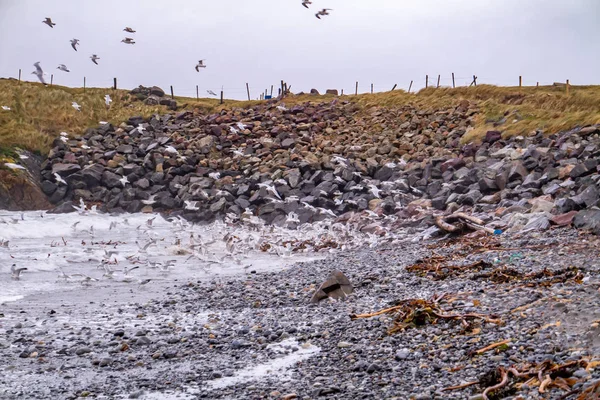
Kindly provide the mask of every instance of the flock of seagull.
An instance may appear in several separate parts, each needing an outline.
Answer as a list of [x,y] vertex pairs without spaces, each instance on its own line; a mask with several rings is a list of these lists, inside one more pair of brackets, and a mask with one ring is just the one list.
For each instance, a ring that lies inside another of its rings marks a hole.
[[[321,19],[321,16],[325,16],[330,15],[329,12],[333,10],[328,8],[323,8],[315,14],[316,18]],[[303,6],[308,9],[309,7],[312,3],[312,1],[308,0],[302,0],[302,6]]]

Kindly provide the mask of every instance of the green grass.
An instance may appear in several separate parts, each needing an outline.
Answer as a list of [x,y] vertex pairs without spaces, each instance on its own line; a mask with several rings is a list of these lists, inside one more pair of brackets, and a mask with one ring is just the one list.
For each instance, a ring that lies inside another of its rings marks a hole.
[[[499,87],[488,85],[480,85],[476,87],[446,88],[429,88],[410,94],[400,90],[382,93],[342,96],[342,98],[354,102],[367,112],[372,106],[393,108],[409,104],[424,109],[432,110],[456,106],[464,99],[476,103],[480,111],[476,119],[476,127],[463,136],[463,142],[480,140],[487,130],[499,129],[507,136],[528,134],[537,129],[552,133],[578,126],[600,123],[600,86],[572,86],[567,96],[565,87]],[[15,79],[0,79],[0,106],[11,106],[11,111],[0,110],[0,157],[10,158],[14,156],[13,148],[22,148],[45,155],[49,151],[52,141],[63,131],[72,134],[82,134],[89,126],[97,126],[100,120],[118,124],[134,115],[150,116],[155,113],[165,113],[169,111],[163,106],[147,106],[124,90],[117,90],[97,88],[70,88],[58,86],[46,87],[38,83],[23,82],[19,84]],[[226,100],[224,105],[220,105],[218,99],[200,99],[176,97],[179,105],[184,109],[210,113],[223,108],[246,107],[260,104],[260,101],[241,101]],[[288,96],[283,102],[289,107],[300,103],[330,101],[336,97],[331,95],[317,96]],[[507,122],[495,129],[490,120],[496,121],[506,115]],[[109,110],[105,107],[104,94],[109,94],[113,101]],[[74,100],[83,107],[81,112],[76,111],[71,105]]]

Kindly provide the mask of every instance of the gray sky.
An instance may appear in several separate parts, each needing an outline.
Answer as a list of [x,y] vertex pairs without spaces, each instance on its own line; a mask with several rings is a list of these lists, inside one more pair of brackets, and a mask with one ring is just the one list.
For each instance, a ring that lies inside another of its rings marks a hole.
[[[373,82],[377,91],[389,90],[396,83],[405,90],[413,79],[415,88],[423,87],[426,73],[435,81],[440,73],[442,85],[451,85],[450,73],[455,72],[458,84],[465,85],[473,74],[478,74],[479,82],[506,85],[517,84],[519,75],[523,75],[524,84],[533,85],[538,81],[543,84],[570,79],[573,84],[600,84],[600,0],[314,0],[310,11],[301,6],[300,0],[0,0],[0,77],[16,77],[20,67],[26,80],[35,80],[32,63],[39,61],[46,72],[53,73],[55,83],[70,86],[81,86],[86,75],[88,86],[110,87],[115,76],[123,88],[157,84],[167,90],[173,84],[176,95],[195,96],[195,86],[199,85],[202,97],[208,89],[218,92],[224,86],[225,98],[246,98],[245,83],[249,81],[252,99],[258,97],[261,91],[273,84],[276,92],[281,78],[292,84],[292,92],[334,88],[353,93],[355,80],[360,82],[359,92],[367,92]],[[127,34],[121,30],[129,25],[138,31],[131,36],[138,42],[132,46],[120,42]],[[313,14],[323,7],[333,8],[332,14],[318,21]],[[201,57],[206,59],[207,68],[197,73],[193,67]],[[72,51],[69,41],[73,37],[81,40],[79,52]],[[47,15],[58,25],[52,29],[41,22]],[[59,63],[65,63],[72,71],[67,74],[56,69]],[[100,58],[98,67],[89,58],[95,52]]]

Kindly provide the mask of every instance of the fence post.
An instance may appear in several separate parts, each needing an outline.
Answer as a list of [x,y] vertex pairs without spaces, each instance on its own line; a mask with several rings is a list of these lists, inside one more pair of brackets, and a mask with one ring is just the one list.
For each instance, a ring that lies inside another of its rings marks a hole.
[[171,98],[174,99],[174,94],[173,87],[172,85],[170,86]]
[[220,104],[223,104],[224,100],[224,94],[223,90],[221,90],[220,95]]
[[475,75],[473,75],[473,80],[471,84],[469,85],[472,86],[477,86],[477,76]]
[[373,94],[373,82],[371,85],[371,94]]
[[408,93],[410,93],[413,83],[413,81],[411,80],[408,91]]
[[568,97],[570,90],[570,82],[568,78],[566,81],[566,93]]
[[53,74],[51,74],[51,78],[50,87],[52,87],[53,83]]
[[523,87],[522,86],[522,76],[519,76],[519,88]]
[[273,95],[273,85],[271,85],[270,94],[271,98]]
[[355,88],[355,95],[359,94],[358,93],[358,87],[359,83],[357,80]]
[[285,81],[281,80],[280,96],[282,99],[285,95],[284,90],[284,82]]
[[392,87],[391,91],[394,91],[397,86],[397,84],[394,84],[393,89]]
[[455,85],[455,76],[453,72],[452,74],[452,78],[453,88],[457,87]]
[[84,76],[83,89],[85,94],[86,88],[86,77]]
[[19,78],[18,79],[20,85],[21,82],[21,69],[19,69],[19,75],[18,73]]
[[199,98],[199,88],[197,84],[196,87],[197,101]]
[[344,93],[344,89],[341,89],[341,94],[343,97]]
[[247,82],[246,84],[248,99],[250,102],[250,98],[249,85]]
[[539,87],[539,82],[537,82],[536,85],[536,87]]
[[115,76],[114,81],[114,90],[117,90],[117,79]]
[[440,81],[441,75],[438,75],[437,84],[437,88],[441,87],[440,86]]
[[426,83],[425,88],[428,88],[428,75],[426,75]]

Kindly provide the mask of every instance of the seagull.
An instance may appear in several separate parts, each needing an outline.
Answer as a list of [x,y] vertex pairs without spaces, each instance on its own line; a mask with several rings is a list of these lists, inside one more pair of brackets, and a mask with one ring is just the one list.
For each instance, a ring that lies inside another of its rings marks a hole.
[[146,200],[141,200],[142,203],[146,205],[151,205],[157,202],[155,200],[156,195],[152,195]]
[[95,54],[93,54],[90,58],[94,64],[98,65],[97,61],[95,60],[101,59]]
[[329,15],[328,11],[332,11],[332,9],[329,9],[325,8],[323,9],[314,15],[319,19],[321,19],[321,16],[324,16]]
[[312,4],[312,1],[308,0],[303,0],[302,3],[303,6],[308,9],[310,4]]
[[207,90],[207,93],[212,96],[217,96],[217,95],[214,91],[210,90]]
[[23,271],[27,270],[27,268],[16,268],[16,264],[13,264],[11,267],[11,278],[14,280],[20,280],[20,276]]
[[213,172],[208,174],[209,177],[215,180],[218,180],[220,177],[220,173],[218,172]]
[[108,94],[104,96],[105,100],[105,103],[107,107],[109,107],[111,102],[112,102],[112,100],[110,96],[110,94],[109,96]]
[[300,223],[300,221],[297,214],[292,211],[288,214],[286,219],[286,223]]
[[370,185],[369,185],[371,193],[377,198],[380,198],[380,192],[382,191],[373,184],[372,184]]
[[11,109],[10,107],[6,106],[2,106],[1,108],[5,111],[10,111]]
[[143,135],[143,131],[147,129],[145,128],[144,128],[143,124],[139,123],[137,128],[138,132],[142,133]]
[[184,200],[185,205],[185,209],[188,210],[194,211],[199,210],[199,207],[197,205],[197,201],[190,201],[186,200],[185,202]]
[[67,183],[58,173],[54,173],[55,181],[62,184],[67,185]]
[[72,102],[72,107],[78,111],[81,111],[81,106],[76,102]]
[[239,129],[243,131],[244,130],[246,129],[246,125],[245,125],[241,122],[237,122],[237,125]]
[[33,72],[38,78],[42,84],[46,85],[46,83],[43,78],[44,73],[40,65],[40,62],[37,62],[33,65],[36,67],[36,71]]
[[56,24],[52,22],[51,18],[50,17],[46,17],[44,21],[41,22],[44,23],[48,25],[49,27],[53,28]]
[[126,176],[122,176],[119,180],[123,186],[124,188],[128,182],[129,184],[128,178]]
[[199,60],[198,64],[195,67],[196,71],[199,72],[199,69],[202,68],[206,68],[206,65],[204,63],[205,60]]
[[121,41],[122,42],[126,44],[135,44],[135,42],[133,38],[126,37],[126,38]]
[[[82,197],[81,199],[80,197],[79,206],[72,205],[73,208],[81,215],[85,214],[86,210],[87,212],[87,207]],[[73,230],[76,231],[76,227],[79,222],[76,222],[76,223],[72,225]]]
[[58,69],[65,72],[70,72],[70,70],[63,64],[58,64],[60,65],[56,68]]
[[265,182],[257,184],[260,187],[264,187],[267,191],[272,193],[280,200],[282,200],[274,185],[270,185],[271,182]]
[[177,150],[173,147],[171,146],[167,146],[165,149],[165,151],[170,152],[168,153],[179,154]]
[[123,31],[130,33],[135,33],[136,31],[129,27],[125,27],[127,28],[123,29]]
[[278,105],[276,108],[281,111],[283,112],[288,110],[287,109],[283,103],[282,105]]
[[75,39],[75,38],[71,40],[70,41],[71,45],[74,50],[77,51],[77,47],[76,47],[79,43],[79,39]]

